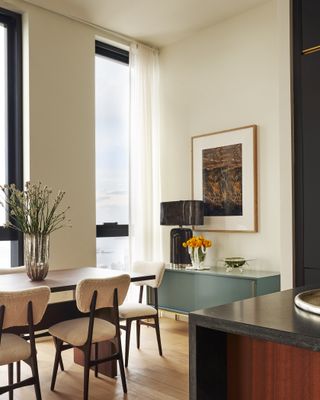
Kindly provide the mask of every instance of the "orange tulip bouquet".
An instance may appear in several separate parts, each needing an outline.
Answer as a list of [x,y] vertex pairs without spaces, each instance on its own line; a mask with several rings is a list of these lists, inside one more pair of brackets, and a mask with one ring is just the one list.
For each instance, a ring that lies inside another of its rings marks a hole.
[[182,244],[184,248],[188,248],[188,250],[190,257],[192,265],[192,269],[195,269],[200,270],[205,268],[203,267],[205,258],[206,257],[207,249],[208,248],[212,246],[212,242],[211,241],[206,239],[202,236],[197,236],[199,237],[194,236]]

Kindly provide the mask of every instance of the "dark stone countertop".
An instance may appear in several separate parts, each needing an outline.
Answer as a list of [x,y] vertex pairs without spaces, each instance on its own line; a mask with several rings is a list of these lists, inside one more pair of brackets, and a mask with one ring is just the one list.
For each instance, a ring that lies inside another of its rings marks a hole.
[[320,315],[311,314],[297,308],[294,303],[294,298],[297,293],[306,290],[312,289],[315,287],[303,287],[274,293],[219,306],[197,311],[190,313],[189,318],[190,325],[198,325],[223,332],[248,336],[256,338],[309,349],[316,351],[320,351]]

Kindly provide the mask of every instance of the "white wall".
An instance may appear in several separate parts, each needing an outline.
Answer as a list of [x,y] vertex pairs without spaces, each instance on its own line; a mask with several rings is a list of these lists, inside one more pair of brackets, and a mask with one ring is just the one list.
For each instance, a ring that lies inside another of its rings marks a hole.
[[[291,205],[290,194],[281,190],[280,161],[280,128],[279,124],[278,55],[277,39],[278,31],[276,2],[270,1],[233,18],[201,31],[189,38],[161,50],[160,57],[161,85],[161,112],[162,154],[161,158],[162,186],[162,201],[185,199],[191,199],[191,136],[254,124],[258,125],[258,187],[259,231],[255,233],[221,233],[209,232],[205,235],[215,243],[208,255],[209,263],[226,256],[243,256],[257,260],[251,264],[262,270],[280,270],[282,258],[280,237],[288,233],[280,215],[281,204],[285,204],[287,199]],[[166,258],[169,259],[169,230],[163,227],[163,239]],[[290,274],[287,274],[285,284],[290,285]]]
[[95,179],[94,118],[94,36],[91,31],[82,25],[35,8],[29,15],[29,56],[30,120],[30,176],[32,180],[45,182],[55,190],[62,189],[66,191],[65,203],[71,206],[70,215],[72,222],[72,228],[58,231],[52,235],[52,248],[50,260],[51,266],[66,267],[95,265]]

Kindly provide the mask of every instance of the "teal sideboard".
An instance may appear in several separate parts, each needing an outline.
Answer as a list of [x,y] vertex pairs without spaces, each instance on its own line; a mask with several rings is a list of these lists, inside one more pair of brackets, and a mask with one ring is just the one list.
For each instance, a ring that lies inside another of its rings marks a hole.
[[280,290],[280,274],[277,272],[253,271],[246,270],[241,274],[237,268],[230,272],[226,272],[225,268],[212,268],[208,270],[199,271],[179,269],[173,269],[168,267],[165,272],[163,280],[158,292],[159,308],[179,313],[186,313],[200,309],[219,305],[256,296],[275,292]]

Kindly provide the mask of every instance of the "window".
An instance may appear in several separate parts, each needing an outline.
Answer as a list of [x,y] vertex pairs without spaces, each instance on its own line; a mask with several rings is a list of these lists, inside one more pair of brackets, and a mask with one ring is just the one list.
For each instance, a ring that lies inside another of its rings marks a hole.
[[128,235],[129,213],[129,64],[129,53],[125,50],[114,47],[100,42],[96,42],[95,73],[96,138],[96,213],[97,235],[97,266],[118,269],[127,270],[129,262],[129,240]]
[[[0,184],[9,183],[14,183],[21,188],[23,184],[22,163],[22,86],[21,19],[21,15],[0,8]],[[6,229],[2,226],[5,221],[5,210],[0,206],[0,267],[6,267],[15,266],[23,263],[21,235],[16,232]]]

